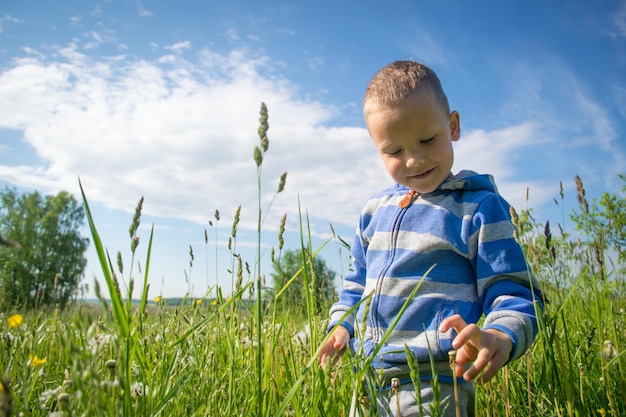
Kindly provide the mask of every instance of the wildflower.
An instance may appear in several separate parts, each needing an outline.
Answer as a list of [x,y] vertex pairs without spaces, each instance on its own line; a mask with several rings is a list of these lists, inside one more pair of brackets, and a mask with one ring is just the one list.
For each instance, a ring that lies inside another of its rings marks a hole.
[[292,337],[292,341],[297,344],[302,346],[307,345],[310,341],[311,335],[310,326],[306,325],[304,329],[299,331]]
[[61,386],[58,386],[50,390],[45,391],[40,394],[39,398],[40,410],[44,410],[48,409],[48,402],[56,398],[62,391],[63,390]]
[[245,349],[252,347],[256,347],[257,345],[257,341],[255,340],[251,340],[249,337],[245,336],[241,338],[240,342],[240,346]]
[[211,303],[211,306],[217,306],[218,304],[217,300],[214,299]]
[[15,338],[10,332],[9,332],[2,334],[1,332],[0,335],[0,342],[2,342],[6,343],[7,347],[10,347],[13,342]]
[[88,343],[91,348],[91,352],[95,355],[101,347],[105,346],[117,340],[117,336],[108,334],[102,334],[88,340]]
[[613,344],[611,340],[605,340],[604,343],[603,350],[602,354],[604,359],[609,360],[615,358],[617,355],[617,351]]
[[19,314],[15,314],[11,316],[7,319],[8,326],[13,328],[16,327],[20,326],[23,322],[23,316]]
[[70,369],[68,368],[66,368],[64,372],[64,379],[62,383],[62,386],[65,387],[71,384],[71,378]]
[[148,394],[148,386],[140,382],[135,382],[130,386],[131,396],[134,398],[145,396]]
[[100,381],[100,386],[107,389],[115,389],[119,387],[120,385],[119,379],[117,377],[113,380],[104,380]]
[[202,304],[204,300],[203,299],[199,299],[197,300],[196,301],[196,305],[200,305]]
[[162,297],[159,295],[160,296],[156,296],[154,299],[154,303],[158,304],[162,301]]
[[139,376],[141,369],[139,365],[136,361],[133,361],[131,365],[131,372],[133,376]]
[[604,417],[606,416],[606,412],[604,408],[599,408],[601,409],[597,409],[597,412],[601,415],[599,416]]
[[39,366],[43,365],[47,362],[47,358],[39,358],[35,355],[29,357],[29,365],[32,366]]

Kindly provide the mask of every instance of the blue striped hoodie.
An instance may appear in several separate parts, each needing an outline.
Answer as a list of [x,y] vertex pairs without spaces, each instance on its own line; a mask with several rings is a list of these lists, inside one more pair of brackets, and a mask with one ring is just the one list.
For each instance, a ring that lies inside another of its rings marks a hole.
[[[540,300],[539,286],[527,265],[521,248],[514,238],[508,203],[498,193],[492,177],[466,170],[450,177],[433,192],[415,196],[408,206],[402,209],[398,204],[411,190],[398,184],[372,196],[363,208],[352,251],[354,272],[345,277],[338,301],[331,308],[329,330],[339,322],[350,331],[352,349],[370,357],[416,285],[419,289],[373,362],[375,368],[391,368],[406,365],[405,343],[420,362],[429,362],[429,352],[436,361],[448,361],[448,353],[452,348],[451,342],[456,334],[453,329],[445,333],[437,331],[443,319],[457,313],[468,323],[477,323],[484,313],[483,329],[494,328],[505,332],[514,341],[510,360],[518,358],[529,348],[537,332],[534,300]],[[371,299],[361,304],[355,314],[345,317],[347,312],[363,298],[372,293]]]

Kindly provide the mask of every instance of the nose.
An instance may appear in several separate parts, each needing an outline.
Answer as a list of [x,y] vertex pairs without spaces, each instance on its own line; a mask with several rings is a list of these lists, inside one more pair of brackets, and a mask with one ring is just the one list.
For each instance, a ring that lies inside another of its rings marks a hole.
[[405,161],[405,164],[407,168],[415,168],[421,166],[424,161],[424,156],[423,154],[415,150],[407,154],[407,157]]

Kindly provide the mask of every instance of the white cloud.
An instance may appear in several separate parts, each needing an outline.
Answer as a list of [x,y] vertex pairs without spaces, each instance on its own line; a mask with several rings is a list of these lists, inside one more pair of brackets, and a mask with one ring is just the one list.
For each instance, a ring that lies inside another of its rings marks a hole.
[[140,17],[145,18],[151,17],[154,15],[153,14],[150,10],[146,9],[142,1],[137,1],[137,5],[138,13]]
[[619,139],[620,120],[615,118],[615,109],[610,107],[613,103],[602,92],[602,84],[607,84],[607,88],[617,91],[611,81],[594,78],[593,83],[583,81],[584,74],[577,68],[568,65],[554,52],[537,50],[532,59],[521,57],[498,56],[498,61],[510,62],[501,75],[503,79],[508,81],[509,90],[504,89],[499,93],[504,98],[499,117],[503,124],[519,124],[532,119],[535,129],[534,138],[538,145],[530,149],[534,152],[523,156],[529,157],[528,164],[533,166],[533,170],[543,173],[544,179],[553,182],[560,180],[570,181],[576,173],[590,179],[590,183],[604,189],[609,188],[615,177],[626,168],[626,160]]
[[182,41],[170,46],[166,46],[165,49],[170,50],[174,52],[179,52],[183,50],[189,50],[191,47],[191,42],[189,41]]
[[366,132],[359,128],[324,128],[324,123],[332,117],[335,110],[320,103],[298,100],[296,86],[272,73],[267,60],[262,57],[251,57],[241,50],[225,56],[204,50],[197,64],[172,55],[163,63],[123,58],[96,60],[79,53],[71,46],[56,52],[65,59],[45,60],[36,56],[15,61],[10,69],[0,74],[0,122],[1,127],[22,130],[24,138],[41,159],[32,166],[0,166],[0,178],[16,185],[54,191],[62,188],[77,192],[77,176],[81,178],[89,199],[117,209],[129,210],[140,195],[145,197],[145,214],[182,218],[203,224],[215,208],[232,212],[238,204],[253,211],[256,197],[256,172],[251,152],[258,141],[257,133],[260,102],[265,101],[269,107],[270,145],[264,164],[264,189],[268,195],[275,191],[280,172],[288,170],[287,191],[276,200],[277,207],[295,217],[298,193],[315,216],[336,218],[352,223],[355,214],[335,216],[329,208],[329,200],[341,203],[345,209],[339,213],[357,212],[364,196],[356,191],[342,192],[341,185],[371,184],[369,162],[373,153]]
[[[477,129],[462,135],[461,139],[455,145],[455,170],[468,169],[479,172],[493,175],[500,193],[514,206],[518,208],[527,206],[526,196],[528,187],[533,197],[531,206],[542,204],[553,198],[553,185],[550,178],[540,181],[530,180],[528,176],[521,176],[516,155],[521,155],[525,150],[532,149],[541,144],[538,133],[538,127],[531,123],[524,123],[497,130],[489,131]],[[534,165],[530,160],[526,165]]]
[[281,27],[281,28],[276,29],[276,33],[288,35],[286,36],[294,36],[298,33],[296,31],[290,28],[285,27]]
[[306,62],[308,67],[310,71],[314,72],[318,72],[322,70],[324,68],[325,64],[323,57],[315,56],[313,57],[307,58]]
[[0,17],[0,35],[4,30],[4,26],[5,22],[18,23],[20,23],[24,20],[16,18],[15,18],[7,14],[3,15],[5,16]]
[[[314,222],[312,229],[317,234],[328,233],[327,223],[353,228],[366,197],[391,183],[365,129],[360,127],[328,127],[340,111],[328,104],[301,99],[297,86],[277,73],[269,58],[243,50],[222,54],[206,49],[198,52],[193,62],[173,53],[151,61],[122,56],[95,59],[79,52],[71,44],[48,57],[35,50],[0,74],[0,127],[19,130],[39,159],[28,165],[0,165],[0,179],[16,185],[53,193],[63,188],[77,194],[77,179],[79,175],[89,200],[120,210],[132,210],[139,196],[145,196],[144,213],[151,216],[180,218],[205,225],[217,208],[227,217],[239,205],[243,205],[242,227],[254,230],[257,205],[256,169],[252,156],[258,138],[257,133],[260,103],[265,102],[269,109],[269,150],[263,165],[263,204],[268,205],[283,170],[288,172],[286,189],[276,200],[265,225],[276,228],[283,213],[287,213],[292,225],[298,217],[298,200]],[[539,134],[543,124],[521,122],[499,130],[470,130],[455,146],[456,158],[455,169],[470,169],[493,174],[502,193],[517,207],[525,203],[526,186],[531,186],[531,195],[540,203],[551,199],[553,192],[545,182],[522,179],[511,163],[511,157],[536,148],[545,137]],[[174,48],[191,48],[184,41]]]
[[619,36],[626,38],[626,2],[622,2],[621,6],[612,16],[613,20],[613,24]]

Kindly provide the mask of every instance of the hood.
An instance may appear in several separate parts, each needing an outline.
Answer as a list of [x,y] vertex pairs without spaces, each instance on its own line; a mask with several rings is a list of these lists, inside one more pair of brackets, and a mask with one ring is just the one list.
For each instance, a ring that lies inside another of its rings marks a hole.
[[[423,195],[433,195],[442,192],[458,190],[475,191],[488,191],[499,195],[493,176],[486,174],[479,174],[470,170],[461,170],[458,174],[449,176],[437,189],[430,193]],[[408,187],[396,183],[394,187],[396,192],[404,193],[411,191]]]
[[439,186],[437,190],[444,190],[448,191],[462,189],[470,191],[489,191],[494,193],[498,193],[493,176],[486,174],[479,174],[473,171],[467,170],[462,170],[457,174],[451,176]]

